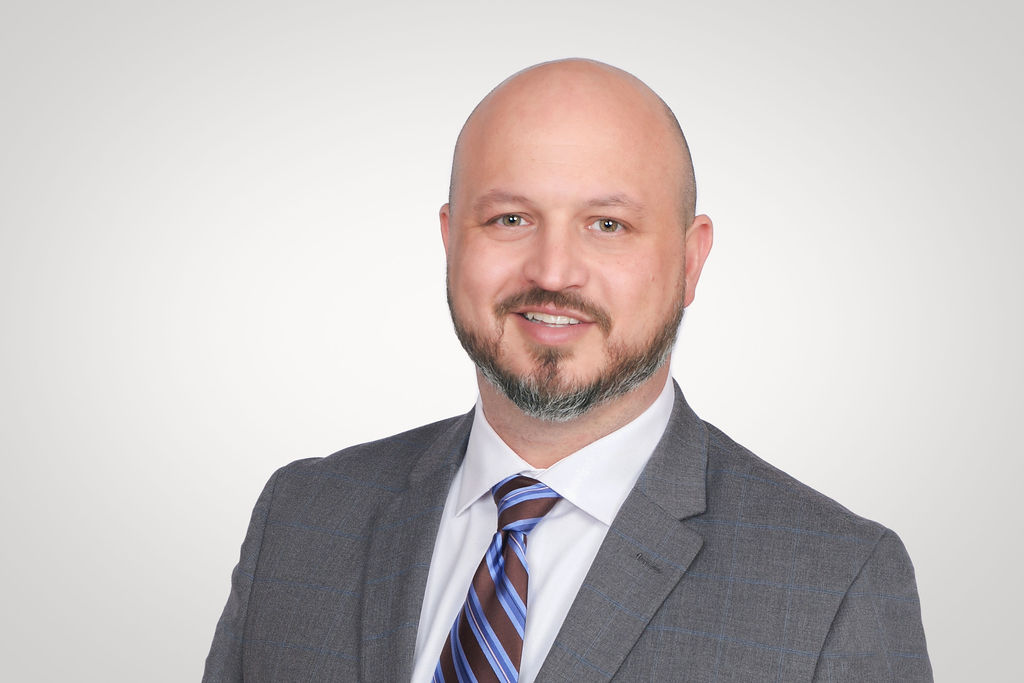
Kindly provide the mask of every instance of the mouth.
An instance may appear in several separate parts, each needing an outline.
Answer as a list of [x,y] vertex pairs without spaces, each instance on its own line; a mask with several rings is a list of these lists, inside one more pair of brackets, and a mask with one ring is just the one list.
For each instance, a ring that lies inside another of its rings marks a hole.
[[535,311],[527,311],[519,314],[528,321],[544,325],[548,327],[564,327],[581,324],[581,321],[575,318],[563,315],[556,315]]
[[607,336],[611,329],[611,321],[609,315],[603,309],[574,291],[553,291],[533,288],[508,297],[495,305],[494,311],[496,319],[501,320],[509,316],[518,317],[528,329],[537,331],[548,330],[553,333],[559,330],[563,335],[572,332],[579,335],[585,330],[595,327]]

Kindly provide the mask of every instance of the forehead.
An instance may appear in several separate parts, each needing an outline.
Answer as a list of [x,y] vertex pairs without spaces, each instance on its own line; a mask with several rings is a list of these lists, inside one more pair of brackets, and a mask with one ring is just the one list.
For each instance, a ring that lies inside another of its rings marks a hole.
[[467,123],[457,147],[452,190],[462,199],[499,189],[523,193],[577,193],[643,195],[673,194],[679,191],[682,148],[672,131],[660,100],[652,95],[645,97],[629,84],[562,81],[510,86],[486,99]]

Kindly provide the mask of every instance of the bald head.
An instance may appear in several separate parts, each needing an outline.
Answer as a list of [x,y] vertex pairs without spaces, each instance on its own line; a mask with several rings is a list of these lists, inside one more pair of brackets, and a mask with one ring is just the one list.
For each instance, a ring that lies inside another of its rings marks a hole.
[[474,109],[459,134],[454,152],[448,202],[456,211],[459,184],[464,173],[473,172],[472,159],[497,140],[515,144],[517,140],[546,135],[553,145],[585,144],[578,133],[593,132],[594,141],[611,138],[626,142],[644,157],[643,162],[659,165],[674,185],[682,227],[689,226],[695,215],[695,181],[689,149],[678,121],[668,105],[642,81],[625,71],[600,62],[581,59],[567,59],[535,65],[513,75],[494,88]]

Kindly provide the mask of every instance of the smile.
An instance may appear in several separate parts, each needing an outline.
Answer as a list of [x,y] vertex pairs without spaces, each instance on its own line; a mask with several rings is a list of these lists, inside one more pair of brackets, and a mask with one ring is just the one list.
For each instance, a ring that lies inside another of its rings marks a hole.
[[553,315],[537,312],[527,312],[520,314],[525,318],[531,322],[540,323],[553,327],[559,327],[580,324],[579,320],[567,316],[559,315]]

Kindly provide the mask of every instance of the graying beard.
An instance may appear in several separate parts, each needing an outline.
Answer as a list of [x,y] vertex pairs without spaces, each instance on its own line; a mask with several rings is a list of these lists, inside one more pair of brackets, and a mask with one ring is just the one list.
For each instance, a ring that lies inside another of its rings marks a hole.
[[564,423],[580,417],[599,404],[616,397],[624,395],[636,389],[654,374],[667,360],[671,346],[658,356],[635,366],[622,375],[617,371],[583,386],[575,386],[560,392],[551,392],[541,389],[537,380],[533,375],[523,378],[505,372],[488,362],[476,362],[484,377],[528,416],[546,421]]
[[456,319],[452,307],[452,316],[457,336],[470,357],[478,367],[485,379],[503,394],[528,416],[551,422],[567,422],[579,417],[600,404],[633,391],[645,382],[664,365],[672,349],[683,314],[683,309],[680,305],[674,318],[660,330],[643,351],[638,353],[621,345],[611,348],[611,369],[590,383],[574,385],[558,391],[542,389],[541,377],[552,383],[556,380],[561,354],[555,349],[546,350],[535,359],[542,365],[526,377],[520,377],[499,367],[497,361],[500,338],[489,344],[462,327]]

